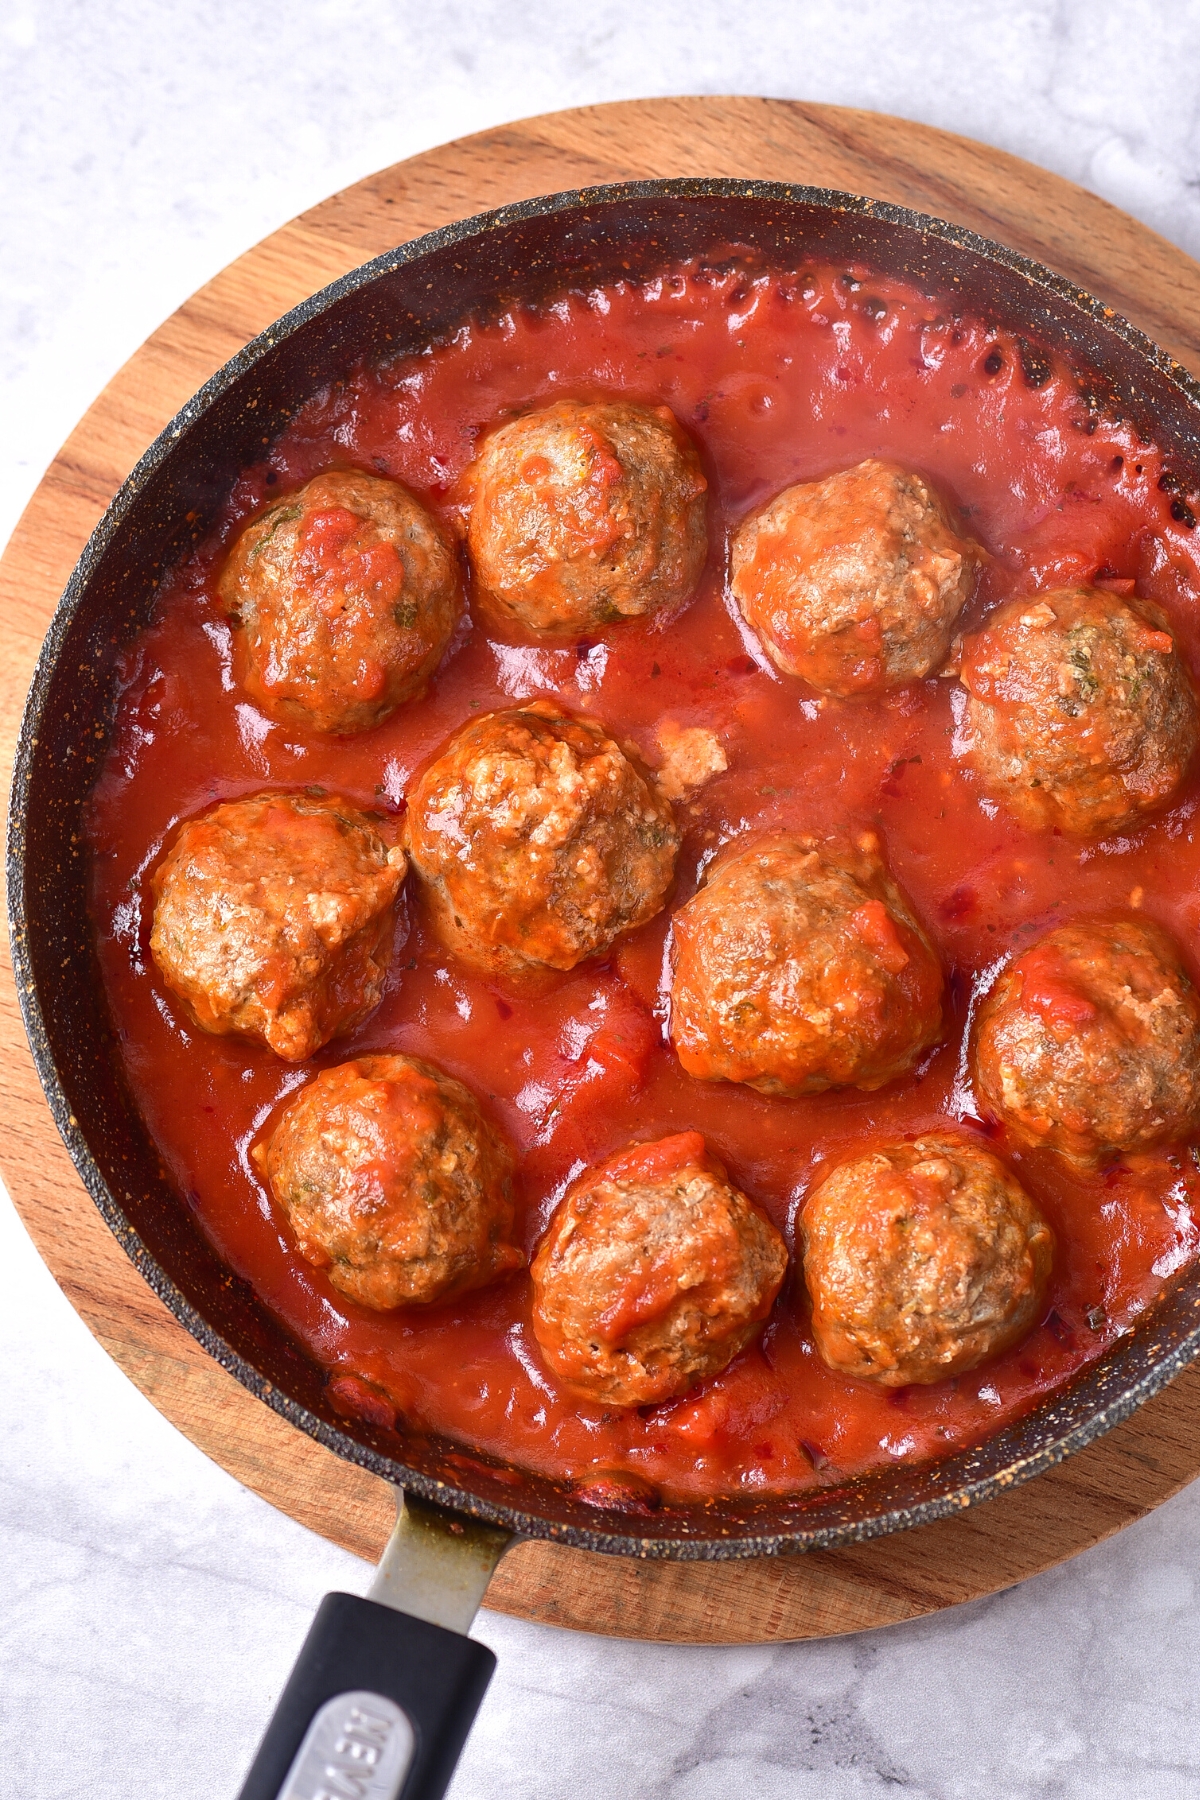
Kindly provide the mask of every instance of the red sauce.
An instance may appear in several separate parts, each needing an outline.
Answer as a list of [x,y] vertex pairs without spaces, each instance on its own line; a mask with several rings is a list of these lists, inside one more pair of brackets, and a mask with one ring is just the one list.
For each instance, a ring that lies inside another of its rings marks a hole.
[[[1188,524],[1160,455],[1128,426],[1097,415],[1065,368],[1022,370],[1018,345],[890,280],[820,269],[787,278],[690,270],[465,327],[448,344],[331,386],[300,412],[265,463],[242,476],[211,537],[165,584],[156,619],[125,658],[123,700],[92,810],[95,914],[102,966],[130,1081],[175,1180],[222,1256],[332,1374],[335,1394],[378,1421],[392,1411],[524,1467],[564,1476],[625,1469],[677,1496],[796,1489],[891,1462],[929,1458],[983,1439],[1093,1359],[1197,1250],[1197,1171],[1187,1151],[1138,1159],[1085,1179],[1045,1153],[1022,1153],[975,1113],[959,1060],[971,997],[999,960],[1078,911],[1142,904],[1191,950],[1200,918],[1195,776],[1163,817],[1132,836],[1090,845],[1023,832],[989,801],[953,756],[956,683],[931,679],[874,703],[825,701],[770,670],[723,603],[723,547],[730,524],[786,484],[881,455],[932,475],[994,557],[967,624],[1006,595],[1097,576],[1164,604],[1191,665],[1200,661],[1199,571]],[[660,720],[715,729],[730,763],[687,810],[675,903],[688,897],[717,843],[748,828],[877,826],[895,871],[938,941],[950,978],[948,1038],[915,1077],[878,1091],[787,1102],[689,1080],[664,1042],[658,988],[669,915],[617,945],[612,955],[530,992],[504,988],[448,963],[415,920],[378,1013],[299,1070],[249,1042],[204,1036],[186,1023],[149,963],[147,876],[176,820],[264,785],[319,785],[395,811],[417,767],[464,718],[534,695],[554,695],[655,759]],[[795,1273],[758,1345],[685,1399],[644,1413],[608,1411],[566,1397],[544,1370],[531,1331],[527,1274],[437,1308],[380,1315],[354,1308],[300,1257],[248,1158],[283,1097],[316,1070],[361,1052],[395,1049],[431,1058],[480,1092],[521,1152],[524,1245],[530,1253],[568,1180],[630,1141],[696,1129],[793,1242],[796,1212],[819,1171],[875,1134],[910,1134],[954,1117],[991,1138],[1050,1218],[1060,1243],[1044,1321],[1021,1346],[957,1381],[888,1393],[830,1374],[815,1354]],[[234,532],[269,498],[340,462],[402,480],[444,519],[479,431],[513,408],[617,393],[669,405],[700,443],[710,483],[711,564],[698,599],[665,627],[631,623],[564,648],[460,631],[426,698],[355,739],[308,741],[260,716],[232,683],[229,637],[210,584]]]

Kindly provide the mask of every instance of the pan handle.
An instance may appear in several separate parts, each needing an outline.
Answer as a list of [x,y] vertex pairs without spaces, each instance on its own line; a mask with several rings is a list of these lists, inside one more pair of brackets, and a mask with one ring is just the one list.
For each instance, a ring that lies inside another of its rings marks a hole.
[[458,1633],[347,1593],[330,1593],[321,1604],[241,1792],[240,1800],[331,1800],[349,1794],[375,1800],[441,1800],[497,1663],[488,1648]]
[[441,1800],[495,1668],[493,1652],[466,1636],[496,1564],[513,1539],[508,1531],[447,1512],[397,1490],[397,1521],[367,1599],[336,1592],[323,1599],[240,1795],[245,1800]]

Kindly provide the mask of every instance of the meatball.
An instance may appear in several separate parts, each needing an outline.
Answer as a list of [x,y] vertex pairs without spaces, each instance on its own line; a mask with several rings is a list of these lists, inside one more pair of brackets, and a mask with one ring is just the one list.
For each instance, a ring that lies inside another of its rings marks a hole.
[[408,1056],[368,1055],[322,1072],[288,1102],[268,1141],[254,1148],[253,1157],[290,1222],[302,1257],[327,1273],[336,1289],[361,1305],[378,1310],[436,1301],[483,1285],[523,1265],[524,1256],[514,1244],[513,1151],[482,1113],[471,1091],[435,1066]]
[[702,1379],[723,1369],[757,1332],[770,1310],[786,1270],[787,1254],[782,1238],[767,1217],[729,1181],[725,1170],[697,1132],[686,1132],[652,1143],[635,1144],[587,1171],[570,1189],[555,1211],[533,1261],[534,1330],[548,1366],[573,1390],[594,1401],[625,1406],[653,1404],[676,1397]]
[[946,659],[954,623],[971,592],[984,554],[978,545],[954,531],[943,502],[923,478],[887,461],[869,460],[822,480],[790,487],[740,525],[731,544],[731,590],[741,610],[781,672],[801,677],[824,693],[845,697],[874,693],[928,676]]
[[707,555],[705,481],[694,446],[667,407],[644,407],[627,401],[587,404],[565,400],[507,423],[487,436],[463,483],[471,504],[467,546],[480,599],[496,615],[538,634],[569,634],[678,606],[690,596],[700,578]]
[[319,733],[353,733],[376,725],[400,704],[421,694],[444,652],[462,608],[456,560],[431,516],[406,490],[393,481],[353,470],[327,472],[276,503],[241,532],[218,582],[219,598],[234,624],[235,667],[242,684],[258,706],[281,722]]
[[489,715],[460,727],[408,794],[407,834],[411,857],[438,935],[463,960],[489,971],[510,974],[539,965],[563,971],[606,949],[616,936],[659,912],[673,877],[679,834],[669,805],[623,751],[592,722],[570,717],[549,701]]
[[906,1073],[941,1035],[943,979],[939,961],[908,900],[887,872],[875,834],[829,841],[780,833],[760,840],[715,865],[705,885],[674,917],[670,1001],[670,1036],[685,1071],[699,1079],[741,1082],[767,1094],[794,1097],[849,1085],[870,1091]]
[[1080,586],[1007,602],[963,645],[961,678],[969,696],[966,711],[969,760],[987,787],[1023,825],[1096,836],[1123,829],[1166,801],[1179,785],[1197,743],[1197,709],[1191,683],[1163,615],[1147,602],[1127,600],[1109,591]]
[[407,872],[404,851],[393,843],[391,822],[367,816],[346,799],[309,793],[269,793],[229,802],[183,824],[153,878],[155,906],[150,948],[163,978],[201,1028],[214,1034],[238,1033],[260,1038],[281,1058],[302,1061],[332,1038],[353,1028],[378,1005],[391,956],[397,897]]
[[805,1276],[812,1302],[813,1335],[821,1357],[832,1370],[890,1387],[933,1383],[970,1369],[1018,1341],[1038,1319],[1054,1253],[1054,1235],[1029,1196],[997,1157],[977,1146],[946,1134],[883,1147],[838,1165],[809,1196],[801,1216]]
[[1170,936],[1160,926],[1143,919],[1082,919],[1051,932],[1019,957],[1002,975],[978,1013],[974,1044],[974,1068],[978,1095],[1022,1143],[1051,1148],[1078,1165],[1092,1166],[1116,1152],[1135,1152],[1185,1138],[1200,1125],[1200,1002]]

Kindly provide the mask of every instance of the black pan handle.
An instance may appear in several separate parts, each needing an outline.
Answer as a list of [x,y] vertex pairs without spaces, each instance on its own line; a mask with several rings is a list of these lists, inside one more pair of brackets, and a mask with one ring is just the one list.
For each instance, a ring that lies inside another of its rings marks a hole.
[[492,1651],[465,1636],[367,1599],[334,1592],[323,1599],[240,1795],[240,1800],[333,1800],[350,1793],[364,1800],[441,1800],[497,1663]]

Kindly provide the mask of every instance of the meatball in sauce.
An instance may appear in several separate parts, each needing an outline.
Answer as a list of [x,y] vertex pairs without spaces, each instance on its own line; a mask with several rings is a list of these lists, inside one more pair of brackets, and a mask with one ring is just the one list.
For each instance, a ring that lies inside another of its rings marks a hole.
[[887,1387],[935,1383],[971,1369],[1017,1342],[1037,1321],[1054,1254],[1054,1234],[1028,1195],[996,1155],[947,1133],[882,1147],[836,1166],[809,1197],[801,1215],[805,1276],[811,1300],[813,1333],[820,1356],[830,1369]]
[[1047,934],[1006,969],[980,1009],[974,1036],[974,1070],[979,1099],[1026,1145],[1049,1148],[1082,1167],[1094,1166],[1118,1153],[1135,1153],[1187,1138],[1200,1126],[1200,1001],[1170,935],[1149,919],[1081,919]]
[[254,703],[280,722],[321,734],[348,734],[374,727],[402,703],[421,695],[446,649],[463,605],[456,561],[439,527],[415,498],[396,482],[353,470],[324,473],[269,508],[240,533],[220,578],[217,591],[234,626],[235,670]]
[[255,1147],[253,1158],[288,1219],[304,1259],[327,1273],[333,1286],[358,1304],[376,1310],[433,1302],[483,1285],[523,1265],[524,1257],[512,1241],[514,1152],[483,1115],[471,1091],[427,1061],[395,1054],[362,1057],[321,1073],[288,1102],[268,1141]]
[[944,502],[922,477],[892,463],[872,459],[818,481],[793,485],[740,524],[732,540],[730,586],[735,600],[776,666],[826,694],[843,697],[873,694],[935,673],[947,657],[954,623],[971,593],[985,553],[953,528]]
[[770,1311],[786,1270],[787,1251],[775,1226],[731,1181],[698,1132],[688,1131],[653,1143],[635,1144],[586,1172],[570,1189],[554,1213],[533,1261],[534,1331],[547,1365],[575,1392],[589,1399],[625,1407],[653,1404],[679,1396],[702,1379],[726,1367],[759,1330]]
[[153,877],[155,908],[149,947],[160,972],[198,1027],[215,1034],[235,1033],[260,1038],[279,1058],[300,1061],[362,1021],[380,1002],[395,936],[395,902],[405,878],[406,860],[390,820],[368,816],[343,798],[302,793],[267,793],[221,804],[204,815],[184,822]]
[[493,713],[462,726],[418,779],[408,796],[407,835],[412,862],[436,931],[444,944],[466,963],[497,973],[514,973],[539,967],[565,971],[607,948],[620,933],[646,922],[660,910],[672,881],[680,837],[670,805],[624,751],[597,724],[570,716],[552,702],[536,702],[525,708]]
[[1010,601],[993,612],[983,629],[963,643],[960,677],[969,697],[966,710],[967,757],[983,783],[1023,825],[1036,829],[1056,828],[1075,835],[1102,836],[1134,826],[1170,799],[1184,776],[1198,741],[1197,707],[1191,681],[1163,616],[1155,606],[1085,585]]
[[504,424],[488,436],[463,481],[470,509],[467,543],[478,597],[488,611],[535,634],[564,635],[677,608],[691,596],[707,560],[706,481],[694,446],[666,406],[646,407],[624,400],[601,403],[561,402]]
[[908,1072],[941,1035],[943,974],[936,955],[907,898],[888,874],[874,833],[864,833],[851,841],[773,834],[719,861],[700,890],[674,917],[670,1006],[670,1036],[684,1069],[698,1079],[740,1082],[767,1094],[796,1098],[836,1087],[877,1088]]

